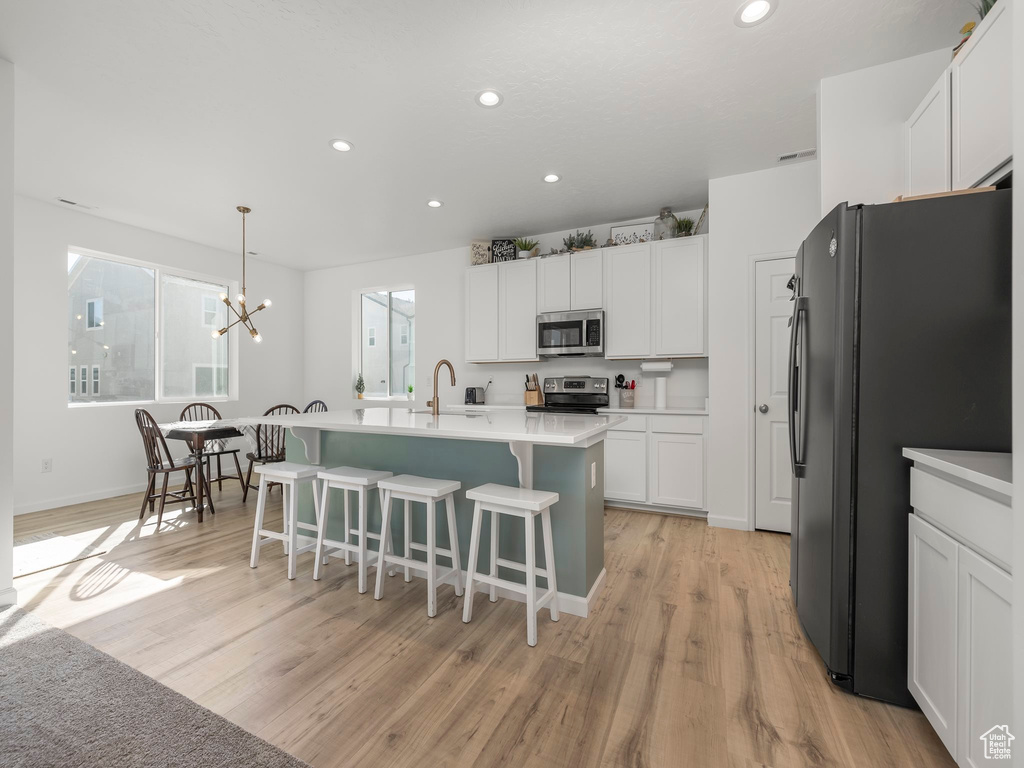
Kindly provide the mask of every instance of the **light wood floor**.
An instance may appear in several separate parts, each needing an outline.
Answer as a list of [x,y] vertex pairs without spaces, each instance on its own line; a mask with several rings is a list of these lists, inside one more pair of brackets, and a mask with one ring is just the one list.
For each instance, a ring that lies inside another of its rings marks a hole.
[[709,528],[703,521],[616,510],[606,511],[606,585],[589,620],[566,615],[555,625],[542,613],[536,649],[525,643],[525,607],[478,596],[472,624],[464,626],[452,587],[442,587],[437,618],[427,619],[424,582],[389,579],[382,602],[357,593],[355,569],[333,559],[320,583],[311,581],[312,554],[302,555],[298,580],[288,582],[280,547],[266,546],[258,570],[248,568],[253,503],[243,507],[237,488],[223,491],[216,515],[197,525],[193,514],[174,515],[155,533],[155,515],[143,526],[136,525],[137,495],[16,517],[15,538],[51,531],[110,548],[103,556],[15,580],[21,605],[315,766],[709,766],[953,766],[922,714],[847,695],[827,684],[821,662],[797,625],[787,585],[789,540],[786,536]]

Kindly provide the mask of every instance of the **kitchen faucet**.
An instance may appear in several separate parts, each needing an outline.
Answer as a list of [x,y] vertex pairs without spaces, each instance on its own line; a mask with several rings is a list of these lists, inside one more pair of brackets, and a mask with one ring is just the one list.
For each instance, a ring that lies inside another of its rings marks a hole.
[[434,416],[439,415],[438,378],[439,371],[443,365],[447,366],[451,374],[451,384],[454,388],[456,384],[456,378],[453,366],[447,359],[443,359],[437,363],[434,371],[433,380],[433,398],[426,403],[432,408],[432,412]]

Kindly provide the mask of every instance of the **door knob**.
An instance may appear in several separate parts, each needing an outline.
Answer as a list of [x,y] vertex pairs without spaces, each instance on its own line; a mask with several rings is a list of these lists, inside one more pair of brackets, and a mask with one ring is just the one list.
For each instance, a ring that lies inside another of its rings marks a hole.
[[763,414],[767,413],[769,410],[769,406],[766,404],[762,404],[758,407],[758,411]]

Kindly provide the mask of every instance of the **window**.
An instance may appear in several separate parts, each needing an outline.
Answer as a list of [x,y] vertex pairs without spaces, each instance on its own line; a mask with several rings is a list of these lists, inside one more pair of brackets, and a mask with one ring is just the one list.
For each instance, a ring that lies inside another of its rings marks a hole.
[[210,331],[227,325],[227,309],[218,295],[231,292],[233,286],[223,282],[208,281],[154,265],[73,249],[68,252],[69,400],[77,404],[187,400],[196,396],[207,398],[228,398],[234,365],[229,355],[229,334],[214,339]]
[[[361,297],[361,322],[363,343],[361,347],[359,366],[364,378],[366,397],[404,396],[415,380],[415,290],[398,291],[379,291],[364,293]],[[378,345],[378,338],[386,342]]]
[[87,320],[86,325],[87,329],[92,330],[99,329],[104,325],[103,318],[103,298],[98,298],[87,301]]

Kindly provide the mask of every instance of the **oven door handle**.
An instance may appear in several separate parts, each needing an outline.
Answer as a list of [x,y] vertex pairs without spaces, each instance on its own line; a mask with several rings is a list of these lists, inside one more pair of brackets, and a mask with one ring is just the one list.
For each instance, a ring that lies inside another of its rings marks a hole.
[[797,345],[799,340],[800,318],[807,310],[807,297],[796,297],[793,316],[791,322],[791,328],[789,358],[788,407],[788,423],[790,454],[794,477],[800,478],[804,477],[807,464],[799,459],[797,453],[797,441],[796,420],[798,392],[798,371],[803,367],[797,368]]

